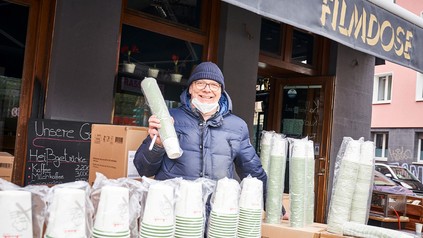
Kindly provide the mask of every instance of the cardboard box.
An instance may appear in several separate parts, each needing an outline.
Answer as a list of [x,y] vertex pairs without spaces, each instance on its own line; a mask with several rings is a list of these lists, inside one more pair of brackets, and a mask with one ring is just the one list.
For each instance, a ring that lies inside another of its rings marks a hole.
[[262,233],[261,238],[278,238],[282,237],[287,238],[319,238],[322,231],[326,230],[327,226],[326,224],[316,223],[312,223],[314,224],[301,228],[294,228],[289,226],[289,221],[281,221],[281,224],[274,224],[262,223]]
[[320,238],[349,238],[352,236],[344,236],[341,234],[339,234],[331,233],[327,231],[324,231],[320,233]]
[[14,156],[6,152],[0,152],[0,178],[5,179],[3,180],[11,181],[12,177],[13,167],[14,160]]
[[96,172],[100,172],[108,178],[114,179],[123,177],[136,178],[140,178],[133,164],[134,155],[136,151],[148,134],[148,128],[144,127],[115,125],[93,124],[91,132],[90,162],[89,169],[89,183],[92,185],[96,177]]

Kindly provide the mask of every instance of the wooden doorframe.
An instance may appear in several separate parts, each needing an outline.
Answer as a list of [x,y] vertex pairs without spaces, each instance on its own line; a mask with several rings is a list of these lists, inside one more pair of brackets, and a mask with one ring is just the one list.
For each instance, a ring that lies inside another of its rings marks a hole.
[[326,211],[328,195],[328,181],[330,169],[330,156],[332,119],[333,95],[335,77],[331,76],[320,76],[318,77],[293,77],[282,79],[271,78],[270,85],[269,108],[267,126],[268,130],[273,130],[280,132],[282,109],[283,89],[285,85],[322,85],[324,92],[324,105],[321,144],[319,154],[315,160],[315,222],[325,223],[326,217]]
[[29,11],[25,48],[20,100],[19,111],[16,134],[13,172],[12,173],[12,182],[18,185],[24,186],[25,163],[26,161],[27,130],[28,122],[32,114],[32,105],[33,101],[34,85],[38,84],[44,93],[47,87],[49,65],[54,20],[54,13],[56,4],[56,0],[8,0],[12,3],[28,7]]

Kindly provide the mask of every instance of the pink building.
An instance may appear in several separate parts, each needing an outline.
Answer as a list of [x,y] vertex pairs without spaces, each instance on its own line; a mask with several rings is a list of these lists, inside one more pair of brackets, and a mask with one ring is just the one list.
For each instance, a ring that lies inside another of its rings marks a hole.
[[[373,93],[372,119],[371,123],[372,131],[372,135],[376,143],[376,160],[399,164],[408,168],[423,181],[423,74],[417,72],[411,69],[386,61],[384,65],[379,65],[375,67],[375,72]],[[423,1],[413,0],[397,0],[396,3],[403,8],[419,16],[422,16],[423,8]]]

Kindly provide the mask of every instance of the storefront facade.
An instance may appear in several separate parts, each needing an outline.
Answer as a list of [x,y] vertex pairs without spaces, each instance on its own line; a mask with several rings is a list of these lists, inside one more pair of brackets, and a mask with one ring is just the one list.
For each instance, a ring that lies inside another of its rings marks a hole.
[[[4,6],[20,9],[26,13],[25,38],[11,38],[16,46],[21,41],[21,73],[9,74],[9,66],[4,63],[3,77],[8,89],[12,88],[20,96],[17,104],[11,95],[4,96],[2,114],[2,143],[0,151],[8,151],[15,156],[13,180],[16,184],[24,184],[27,153],[27,127],[30,120],[36,118],[42,119],[145,126],[145,119],[148,115],[138,84],[151,68],[159,68],[158,79],[170,108],[177,106],[180,92],[186,87],[184,83],[193,67],[201,61],[215,61],[222,68],[226,81],[226,89],[233,99],[234,113],[242,117],[250,127],[252,142],[258,142],[261,130],[273,130],[298,138],[307,136],[314,141],[316,165],[316,222],[324,222],[334,166],[336,154],[344,136],[370,139],[371,108],[374,67],[377,58],[388,59],[415,69],[422,69],[420,53],[415,47],[419,40],[420,29],[365,1],[356,3],[331,1],[277,1],[268,8],[228,1],[109,1],[93,0],[89,1],[67,0],[50,1],[36,0],[1,1]],[[137,63],[134,73],[122,72],[124,61]],[[173,82],[170,77],[176,70],[184,76],[181,82]],[[391,32],[392,42],[383,38]],[[371,30],[376,24],[379,34]]]

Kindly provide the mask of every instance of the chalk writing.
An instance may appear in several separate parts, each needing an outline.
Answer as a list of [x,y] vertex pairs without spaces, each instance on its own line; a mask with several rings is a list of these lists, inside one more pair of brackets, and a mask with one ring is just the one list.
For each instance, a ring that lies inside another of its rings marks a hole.
[[91,124],[86,122],[79,122],[52,120],[31,120],[28,126],[28,144],[26,164],[25,184],[56,184],[80,180],[88,180],[89,162],[89,153],[91,138]]

